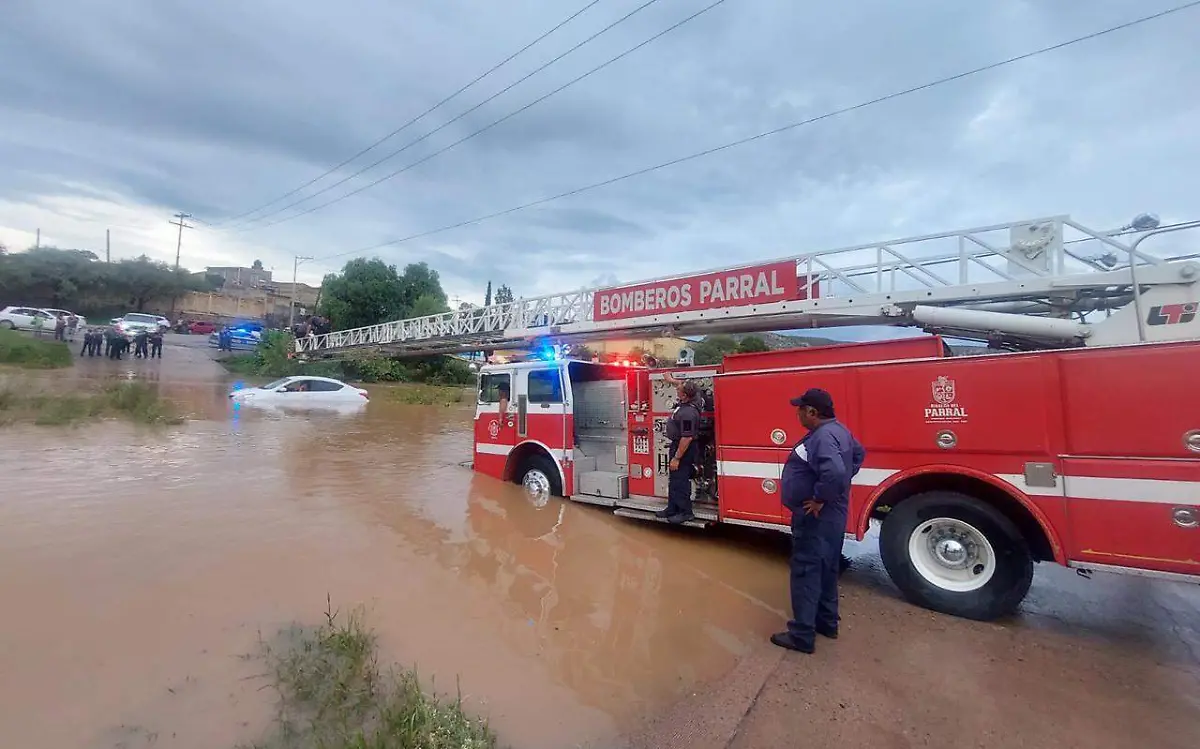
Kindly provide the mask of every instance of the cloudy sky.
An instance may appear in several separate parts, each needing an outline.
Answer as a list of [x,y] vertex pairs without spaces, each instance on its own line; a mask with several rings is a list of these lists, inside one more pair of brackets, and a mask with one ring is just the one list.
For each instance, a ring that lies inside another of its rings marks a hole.
[[[712,0],[659,0],[548,68],[379,166],[297,207],[275,212],[435,129],[639,6],[646,0],[600,0],[579,17],[443,107],[329,178],[246,218],[230,220],[296,189],[422,112],[587,4],[587,0],[395,0],[121,0],[4,0],[0,31],[0,240],[14,250],[30,246],[39,227],[43,244],[101,249],[111,228],[113,254],[174,260],[176,230],[166,222],[180,209],[197,216],[182,245],[185,266],[250,264],[256,257],[286,280],[296,253],[319,258],[301,266],[301,280],[313,282],[368,247],[502,210],[1172,7],[1184,0],[936,0],[830,2],[727,0],[656,41],[480,135],[330,207],[267,226],[401,169],[514,111],[708,5]],[[1200,218],[1196,176],[1199,172],[1200,7],[1043,56],[540,207],[368,252],[396,264],[428,260],[451,295],[479,302],[488,279],[527,296],[910,235],[1065,213],[1090,226],[1114,229],[1142,210],[1169,221]]]

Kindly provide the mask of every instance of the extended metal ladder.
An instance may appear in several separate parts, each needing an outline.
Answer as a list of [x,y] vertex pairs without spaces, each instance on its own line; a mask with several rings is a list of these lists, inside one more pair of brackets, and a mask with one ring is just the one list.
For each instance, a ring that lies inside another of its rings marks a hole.
[[[601,321],[593,320],[594,289],[552,295],[345,330],[297,339],[296,352],[308,356],[333,356],[355,349],[374,349],[394,355],[422,355],[529,346],[535,340],[571,341],[654,335],[702,335],[720,332],[744,332],[859,324],[899,324],[909,321],[908,314],[915,305],[964,305],[979,309],[1002,309],[1059,316],[1116,306],[1128,297],[1135,266],[1139,285],[1178,282],[1169,264],[1103,232],[1087,229],[1064,215],[793,255],[766,262],[795,261],[798,276],[820,285],[818,298]],[[663,281],[748,266],[743,265],[653,279]]]

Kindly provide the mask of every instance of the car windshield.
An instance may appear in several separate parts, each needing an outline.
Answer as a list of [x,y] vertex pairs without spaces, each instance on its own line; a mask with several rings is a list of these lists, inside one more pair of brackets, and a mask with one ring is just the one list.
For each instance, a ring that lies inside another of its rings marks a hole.
[[122,319],[127,322],[139,323],[158,324],[158,318],[154,316],[143,314],[131,313],[125,315]]
[[289,377],[285,377],[262,386],[261,389],[266,390],[274,390],[287,384],[292,379]]

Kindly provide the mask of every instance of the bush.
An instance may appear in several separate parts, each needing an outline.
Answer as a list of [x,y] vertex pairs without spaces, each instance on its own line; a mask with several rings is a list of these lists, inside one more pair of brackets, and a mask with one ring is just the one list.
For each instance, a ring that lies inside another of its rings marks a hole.
[[12,330],[0,329],[0,363],[33,369],[47,369],[71,367],[74,361],[67,343],[30,337]]
[[485,721],[466,715],[460,699],[445,700],[425,692],[414,669],[380,669],[375,635],[363,625],[359,612],[343,618],[327,609],[325,622],[315,629],[294,627],[281,633],[276,645],[264,644],[260,655],[280,701],[274,731],[264,741],[253,744],[256,749],[494,749],[497,740]]
[[342,363],[343,369],[348,377],[368,382],[410,382],[437,385],[466,385],[474,383],[475,375],[467,363],[449,356],[434,356],[411,359],[393,359],[381,357],[367,357],[351,359]]

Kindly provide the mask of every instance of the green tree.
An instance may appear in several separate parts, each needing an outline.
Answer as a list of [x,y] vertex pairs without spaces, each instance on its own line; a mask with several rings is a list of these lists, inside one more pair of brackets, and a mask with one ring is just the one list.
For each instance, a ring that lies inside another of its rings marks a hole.
[[448,311],[447,297],[441,286],[438,272],[430,269],[426,262],[406,265],[400,280],[403,290],[404,317],[420,316],[412,313],[421,297],[429,297],[431,301],[424,302],[422,309],[431,309],[431,303],[435,300],[439,307],[433,314],[437,312]]
[[83,312],[118,307],[135,306],[139,311],[152,299],[169,299],[193,290],[199,291],[213,288],[202,275],[197,276],[185,271],[176,272],[164,263],[152,261],[145,257],[111,264],[100,262],[96,253],[86,250],[39,247],[22,252],[0,255],[0,296],[27,304],[69,308]]
[[492,305],[492,284],[490,279],[487,284],[485,296],[484,307]]
[[438,274],[425,263],[409,264],[400,275],[394,267],[378,259],[357,258],[348,262],[340,273],[326,275],[322,286],[319,313],[329,318],[336,329],[361,327],[389,321],[449,312],[446,295],[441,286]]
[[502,285],[497,288],[494,300],[496,304],[506,304],[514,301],[514,296],[512,290],[506,285]]
[[725,355],[736,352],[739,344],[730,336],[726,335],[709,335],[694,346],[695,356],[695,365],[712,365],[721,363]]
[[440,314],[451,311],[445,302],[444,295],[440,300],[436,295],[426,294],[417,298],[408,311],[407,317],[421,317]]
[[736,353],[756,353],[770,351],[770,347],[760,336],[748,335],[743,337],[737,345]]
[[396,268],[378,259],[355,258],[346,263],[341,272],[325,276],[322,286],[319,314],[329,318],[336,329],[361,327],[401,318],[404,310],[404,293]]
[[195,286],[191,273],[184,270],[176,271],[166,263],[151,260],[144,255],[134,260],[122,260],[107,272],[116,274],[122,279],[129,298],[128,304],[140,313],[151,300],[173,298],[181,295]]

